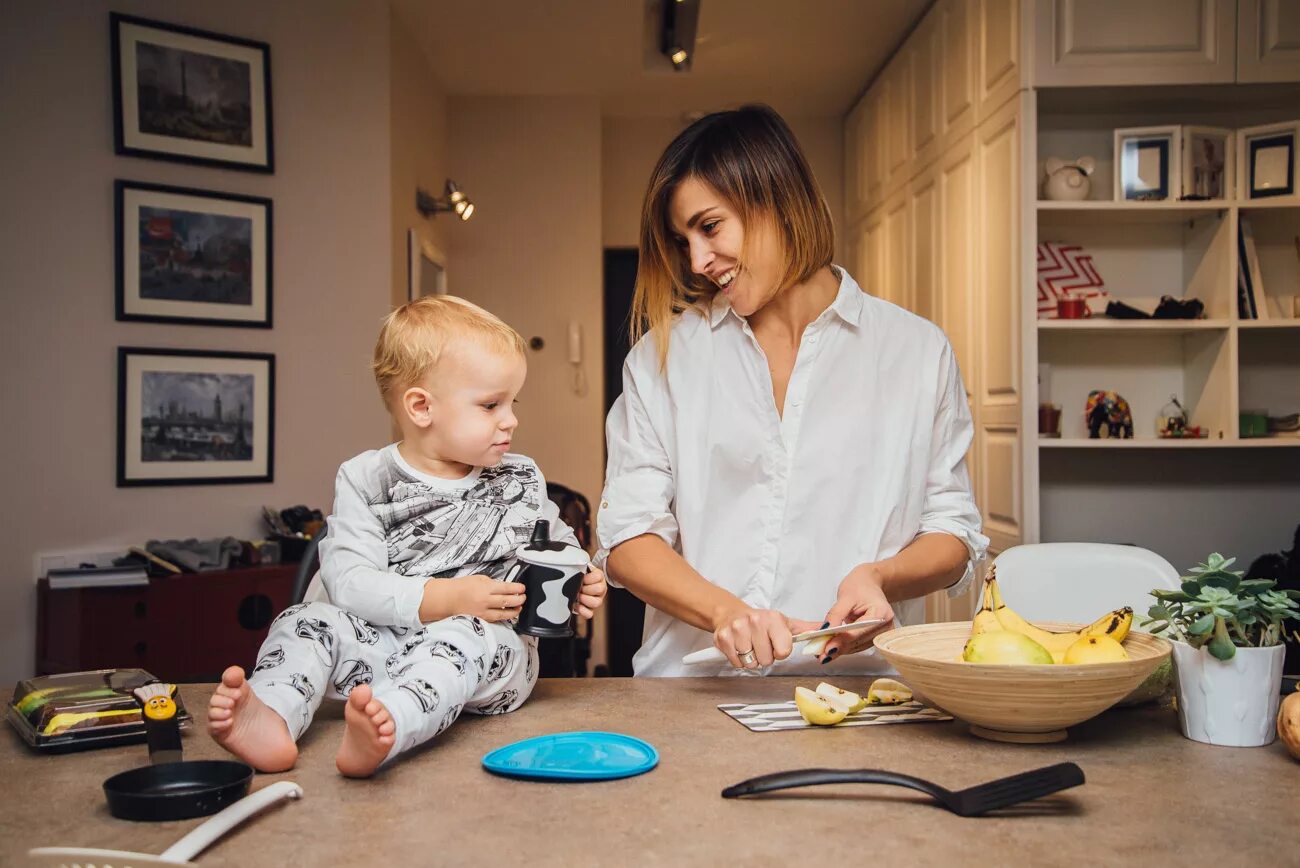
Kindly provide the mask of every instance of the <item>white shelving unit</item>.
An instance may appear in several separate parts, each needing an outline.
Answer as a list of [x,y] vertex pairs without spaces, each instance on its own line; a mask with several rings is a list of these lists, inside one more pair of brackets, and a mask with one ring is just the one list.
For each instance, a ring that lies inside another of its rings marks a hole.
[[[1300,295],[1300,195],[1258,200],[1130,202],[1112,200],[1113,132],[1116,128],[1184,124],[1236,128],[1300,117],[1300,88],[1293,84],[1270,85],[1063,88],[1034,90],[1034,123],[1026,125],[1027,162],[1036,166],[1039,181],[1046,158],[1092,156],[1098,161],[1088,202],[1041,201],[1041,188],[1025,191],[1024,207],[1033,215],[1034,236],[1025,240],[1023,283],[1027,319],[1034,315],[1037,243],[1047,241],[1081,245],[1090,255],[1111,299],[1151,313],[1164,295],[1203,302],[1205,320],[1039,319],[1024,323],[1025,409],[1047,400],[1063,408],[1060,438],[1027,436],[1022,461],[1026,540],[1101,539],[1148,545],[1174,560],[1191,558],[1208,544],[1251,558],[1300,521],[1300,436],[1240,437],[1239,412],[1262,409],[1274,416],[1300,412],[1300,319],[1292,298]],[[1257,247],[1269,319],[1240,320],[1237,307],[1238,233],[1243,219],[1249,220]],[[1129,402],[1134,422],[1134,439],[1089,439],[1083,414],[1088,393],[1094,389],[1115,390]],[[1158,439],[1157,416],[1175,394],[1195,424],[1210,430],[1207,439]],[[1040,394],[1037,373],[1045,363],[1048,378]],[[1026,429],[1037,419],[1026,412]]]

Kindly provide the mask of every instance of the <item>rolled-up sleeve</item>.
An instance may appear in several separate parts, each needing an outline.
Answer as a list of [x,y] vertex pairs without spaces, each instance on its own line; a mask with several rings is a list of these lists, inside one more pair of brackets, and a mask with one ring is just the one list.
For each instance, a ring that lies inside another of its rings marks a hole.
[[[648,533],[656,534],[676,549],[678,538],[678,524],[673,512],[675,490],[670,458],[661,435],[666,419],[656,425],[655,413],[667,403],[662,400],[663,379],[652,353],[640,352],[651,348],[643,345],[632,352],[624,366],[622,394],[611,408],[606,425],[608,460],[605,484],[597,517],[598,549],[595,564],[604,570],[610,551],[624,541]],[[648,362],[656,366],[649,371],[637,371]]]
[[918,536],[930,533],[947,533],[962,541],[967,548],[969,556],[963,576],[948,589],[949,596],[958,596],[965,591],[982,566],[990,540],[982,533],[982,522],[974,497],[965,458],[973,440],[974,428],[964,387],[951,345],[945,341],[940,366],[941,378],[938,408],[935,416],[925,498]]
[[401,575],[388,569],[387,545],[380,522],[371,511],[361,490],[343,465],[337,475],[334,511],[328,518],[328,532],[320,545],[321,579],[331,603],[375,625],[417,628],[422,626],[419,616],[425,580]]

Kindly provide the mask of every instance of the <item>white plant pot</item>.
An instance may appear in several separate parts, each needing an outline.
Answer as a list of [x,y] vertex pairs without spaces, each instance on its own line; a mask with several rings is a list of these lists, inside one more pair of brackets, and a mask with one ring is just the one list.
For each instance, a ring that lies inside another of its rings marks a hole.
[[1227,661],[1219,661],[1203,647],[1199,649],[1174,640],[1173,647],[1180,722],[1183,734],[1190,739],[1216,745],[1250,747],[1271,744],[1276,737],[1276,721],[1280,700],[1280,685],[1285,649],[1282,645],[1263,648],[1237,648],[1234,657]]

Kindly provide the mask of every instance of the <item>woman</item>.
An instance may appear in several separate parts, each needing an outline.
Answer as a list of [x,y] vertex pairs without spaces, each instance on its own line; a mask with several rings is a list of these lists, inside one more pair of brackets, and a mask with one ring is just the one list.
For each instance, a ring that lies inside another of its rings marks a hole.
[[[718,667],[681,665],[682,656],[713,643],[736,669],[791,674],[812,671],[867,673],[888,670],[887,662],[861,652],[896,619],[903,624],[923,621],[923,595],[940,588],[963,591],[987,549],[963,460],[974,430],[952,349],[937,326],[863,292],[848,274],[831,263],[834,239],[829,210],[790,129],[765,105],[707,115],[680,134],[666,149],[652,174],[642,213],[639,269],[633,307],[633,347],[624,365],[624,391],[608,415],[608,473],[598,517],[599,562],[610,578],[648,603],[642,647],[633,660],[636,675],[718,675]],[[791,655],[793,632],[865,619],[882,618],[882,626],[836,635],[819,658]]]

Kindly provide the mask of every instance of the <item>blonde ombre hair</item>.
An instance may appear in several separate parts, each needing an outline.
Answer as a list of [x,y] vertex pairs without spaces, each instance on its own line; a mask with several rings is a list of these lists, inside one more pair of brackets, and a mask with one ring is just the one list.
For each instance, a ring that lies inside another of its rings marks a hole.
[[468,342],[499,352],[525,356],[525,346],[522,337],[511,327],[490,312],[461,298],[443,295],[420,297],[392,311],[385,319],[374,349],[372,369],[381,394],[387,405],[406,388],[421,383],[434,370],[444,353]]
[[710,114],[690,125],[669,144],[652,172],[642,209],[638,268],[630,328],[633,344],[647,332],[654,334],[662,367],[666,365],[671,319],[690,307],[706,313],[718,289],[712,282],[691,272],[689,254],[676,243],[671,223],[671,200],[679,184],[693,177],[717,191],[739,215],[747,229],[767,220],[776,230],[789,263],[780,285],[781,290],[810,279],[818,270],[831,264],[834,247],[834,230],[829,207],[791,130],[782,118],[767,105],[747,105],[738,109]]

